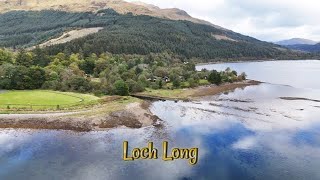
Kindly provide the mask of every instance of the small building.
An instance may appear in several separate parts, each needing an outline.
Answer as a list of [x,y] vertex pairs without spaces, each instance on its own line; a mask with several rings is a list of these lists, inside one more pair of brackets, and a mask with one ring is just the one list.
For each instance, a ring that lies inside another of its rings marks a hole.
[[148,81],[152,82],[156,82],[157,80],[158,79],[160,78],[156,77],[150,77],[152,78],[148,78]]
[[166,77],[163,77],[163,81],[167,82],[166,83],[170,82],[170,78],[168,76],[164,76]]

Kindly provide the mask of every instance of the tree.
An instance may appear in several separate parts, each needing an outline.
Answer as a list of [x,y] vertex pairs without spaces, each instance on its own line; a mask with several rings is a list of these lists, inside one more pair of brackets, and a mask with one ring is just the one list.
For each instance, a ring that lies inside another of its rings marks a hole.
[[127,84],[122,80],[118,80],[113,84],[115,91],[115,93],[116,95],[125,96],[129,95],[129,88]]
[[32,66],[33,67],[29,68],[28,77],[29,75],[30,79],[29,85],[28,83],[30,89],[36,89],[41,88],[46,79],[45,78],[45,71],[44,69],[40,67]]
[[25,50],[21,49],[18,54],[16,58],[16,64],[19,65],[28,67],[32,66],[33,62],[32,55],[30,52],[26,52]]
[[157,67],[154,72],[154,75],[162,78],[166,76],[168,76],[169,73],[168,72],[166,68],[162,67]]
[[170,75],[170,78],[173,84],[174,89],[175,88],[179,88],[181,85],[181,81],[180,76],[174,73]]
[[48,65],[50,63],[50,59],[43,50],[39,48],[39,47],[38,45],[34,51],[33,50],[34,54],[33,61],[33,65],[44,67]]
[[101,72],[102,72],[108,68],[109,70],[111,66],[107,60],[105,59],[100,58],[99,60],[95,62],[95,66],[94,73],[96,76],[99,76]]
[[90,84],[88,80],[80,76],[72,76],[66,83],[66,84],[70,90],[82,92],[82,93],[91,90]]
[[221,74],[215,70],[211,71],[210,75],[209,73],[208,81],[213,84],[220,85],[222,82]]
[[246,80],[247,76],[246,73],[242,72],[244,73],[240,73],[242,74],[238,77],[240,80]]
[[0,80],[1,80],[0,84],[1,88],[8,89],[17,89],[19,90],[30,89],[30,86],[32,79],[29,77],[28,68],[24,66],[17,66],[11,65],[7,64],[9,65],[3,65],[1,69],[1,75],[2,73]]
[[135,93],[144,91],[145,88],[144,87],[142,83],[139,83],[131,79],[127,80],[126,82],[129,88],[129,92],[131,93]]
[[238,76],[236,71],[234,70],[233,69],[232,74],[235,74],[233,75]]
[[184,67],[186,71],[196,71],[196,65],[193,63],[186,63]]
[[15,71],[15,66],[11,64],[5,64],[0,66],[0,89],[11,89],[11,78]]
[[135,69],[136,76],[137,75],[138,75],[143,72],[143,68],[142,70],[141,68],[137,66]]
[[141,85],[142,83],[144,87],[148,87],[149,83],[150,83],[145,75],[146,74],[141,74],[138,78],[138,83],[139,81]]
[[81,70],[82,70],[87,74],[93,74],[95,67],[95,61],[97,60],[97,56],[94,54],[92,54],[92,55],[84,60],[81,61],[79,66]]
[[13,60],[12,55],[10,52],[3,49],[0,49],[0,65],[4,64],[5,63],[12,63]]
[[158,83],[159,87],[159,89],[162,89],[163,87],[163,82],[161,78]]

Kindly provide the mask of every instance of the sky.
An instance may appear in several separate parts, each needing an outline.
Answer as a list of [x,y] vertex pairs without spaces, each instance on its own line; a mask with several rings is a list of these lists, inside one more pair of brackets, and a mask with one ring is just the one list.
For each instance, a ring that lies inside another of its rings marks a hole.
[[[212,23],[245,35],[248,35],[262,40],[271,42],[293,38],[303,38],[320,41],[320,0],[138,0],[146,3],[153,4],[162,8],[178,8],[187,11],[191,16],[208,21]],[[137,1],[135,0],[126,0],[129,1]]]

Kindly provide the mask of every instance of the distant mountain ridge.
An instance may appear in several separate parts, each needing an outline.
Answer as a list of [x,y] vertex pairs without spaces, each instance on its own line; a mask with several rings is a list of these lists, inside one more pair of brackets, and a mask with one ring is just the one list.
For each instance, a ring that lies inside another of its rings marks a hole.
[[309,45],[314,45],[318,43],[319,43],[319,42],[307,39],[299,38],[291,38],[293,39],[284,40],[276,42],[274,43],[276,44],[284,46],[298,45],[302,44]]
[[289,45],[285,47],[287,47],[291,49],[296,50],[307,52],[316,53],[320,53],[320,43],[313,45],[303,44]]
[[319,42],[312,40],[300,38],[292,38],[292,39],[280,41],[275,43],[276,44],[283,46],[284,46],[290,49],[295,50],[306,52],[316,53],[320,53],[320,42]]

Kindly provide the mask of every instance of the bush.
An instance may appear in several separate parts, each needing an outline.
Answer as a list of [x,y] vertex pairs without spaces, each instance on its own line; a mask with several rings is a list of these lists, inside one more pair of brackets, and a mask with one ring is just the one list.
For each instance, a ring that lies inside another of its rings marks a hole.
[[181,85],[181,80],[178,74],[174,73],[170,76],[170,78],[172,81],[173,87],[175,88],[179,88]]
[[220,85],[222,82],[222,78],[220,73],[215,70],[211,71],[211,72],[208,78],[208,81],[213,84]]
[[244,73],[241,73],[241,75],[239,77],[240,80],[246,80],[247,76],[246,73],[242,72]]
[[82,92],[80,93],[86,92],[91,90],[91,88],[90,84],[88,80],[82,77],[78,76],[74,76],[70,78],[66,83],[66,84],[70,90],[77,91]]
[[144,87],[142,83],[139,83],[131,79],[127,80],[126,82],[129,88],[129,92],[131,93],[135,93],[144,91],[145,88]]
[[139,83],[139,82],[133,87],[132,91],[133,93],[142,92],[146,89],[145,88],[142,83]]
[[193,88],[199,85],[198,81],[197,81],[194,79],[192,78],[190,78],[188,79],[189,87]]
[[173,80],[173,87],[175,88],[179,88],[181,85],[181,80],[178,78],[177,78]]
[[129,88],[127,84],[122,80],[117,80],[113,85],[114,87],[114,91],[116,92],[114,92],[116,95],[125,96],[129,95]]
[[151,88],[156,90],[159,89],[159,84],[156,82],[152,82],[150,85]]
[[162,89],[163,87],[163,81],[160,79],[158,82],[159,89]]
[[44,84],[42,85],[42,89],[46,89],[57,90],[61,90],[61,83],[57,81],[48,81],[44,82]]

